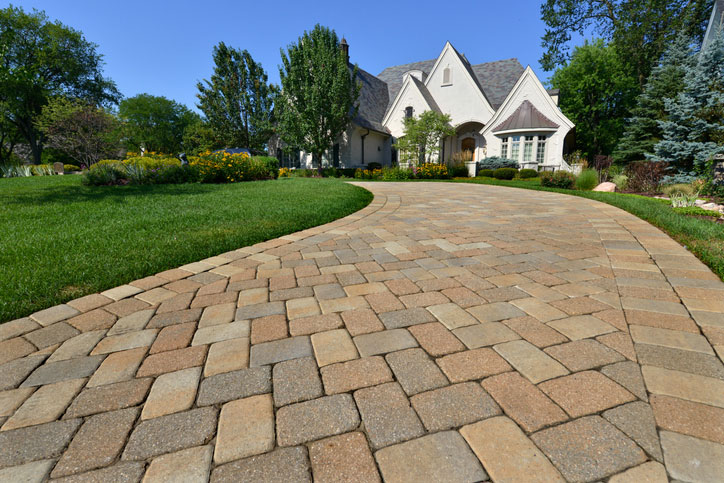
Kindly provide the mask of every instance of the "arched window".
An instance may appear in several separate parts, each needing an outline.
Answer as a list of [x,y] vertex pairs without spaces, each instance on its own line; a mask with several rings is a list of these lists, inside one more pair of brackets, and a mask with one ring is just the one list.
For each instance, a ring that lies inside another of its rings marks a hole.
[[405,108],[405,118],[412,118],[413,116],[413,107],[411,106],[409,106]]
[[452,83],[452,75],[451,70],[449,67],[445,67],[443,71],[443,79],[442,84],[445,85],[451,85]]

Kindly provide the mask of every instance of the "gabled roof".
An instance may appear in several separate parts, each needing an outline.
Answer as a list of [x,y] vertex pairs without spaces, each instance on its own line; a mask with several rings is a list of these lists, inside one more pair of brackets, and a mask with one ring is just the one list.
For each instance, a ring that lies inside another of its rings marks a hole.
[[388,87],[384,82],[371,74],[363,70],[358,68],[357,79],[361,86],[358,101],[359,103],[358,112],[353,121],[361,127],[385,133],[389,131],[382,125],[382,120],[385,114],[388,103]]
[[435,100],[423,82],[422,82],[415,77],[411,75],[411,80],[416,86],[419,90],[421,94],[431,109],[437,112],[442,112]]
[[521,104],[506,120],[496,126],[492,132],[498,132],[514,130],[519,130],[552,129],[556,129],[560,126],[549,119],[534,107],[530,101],[524,100]]
[[[464,56],[459,54],[465,66],[471,74],[494,109],[500,106],[525,69],[515,58],[486,63],[471,65]],[[406,72],[413,70],[419,70],[428,75],[438,59],[423,61],[389,67],[383,70],[377,77],[386,83],[388,88],[388,99],[389,104],[395,99],[403,83],[403,77]]]

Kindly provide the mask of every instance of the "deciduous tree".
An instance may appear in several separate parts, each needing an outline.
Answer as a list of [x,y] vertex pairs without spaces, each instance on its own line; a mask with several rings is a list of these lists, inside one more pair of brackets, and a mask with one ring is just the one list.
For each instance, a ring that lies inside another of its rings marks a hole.
[[114,83],[102,75],[103,57],[97,51],[97,46],[85,39],[82,33],[57,21],[51,22],[44,12],[34,11],[28,14],[21,8],[10,6],[0,10],[0,102],[4,108],[2,114],[17,130],[31,149],[34,162],[40,163],[44,138],[35,125],[36,118],[52,96],[65,96],[81,99],[99,105],[115,104],[121,96]]
[[454,135],[455,129],[450,125],[451,119],[449,115],[434,111],[428,110],[423,112],[417,117],[408,117],[404,119],[404,134],[398,141],[397,148],[400,154],[400,160],[409,164],[432,162],[440,159],[440,151],[441,141],[447,136]]
[[273,131],[273,107],[277,89],[268,83],[268,77],[260,63],[256,63],[248,51],[231,48],[221,42],[213,49],[214,73],[210,79],[197,83],[199,106],[217,137],[223,140],[226,147],[242,147],[257,151],[263,151]]
[[360,88],[356,81],[358,67],[350,67],[346,54],[339,48],[339,39],[334,31],[317,24],[313,30],[306,32],[294,43],[281,52],[282,62],[280,73],[282,87],[279,108],[279,133],[285,143],[311,153],[318,162],[318,170],[322,169],[321,162],[323,153],[330,149],[347,127],[355,115]]
[[119,117],[123,121],[127,147],[134,150],[139,150],[142,145],[149,151],[168,153],[175,153],[182,150],[182,142],[185,130],[191,124],[200,120],[200,116],[183,105],[177,102],[161,96],[155,96],[143,93],[121,101],[119,107]]

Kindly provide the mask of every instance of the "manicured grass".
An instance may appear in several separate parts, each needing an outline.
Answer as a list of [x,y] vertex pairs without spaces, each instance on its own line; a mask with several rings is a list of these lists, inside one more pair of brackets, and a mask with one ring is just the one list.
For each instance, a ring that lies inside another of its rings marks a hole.
[[301,178],[219,185],[200,184],[110,187],[85,187],[80,184],[80,175],[0,179],[0,322],[24,316],[41,309],[91,293],[100,291],[171,268],[328,222],[359,210],[372,201],[372,194],[361,188],[333,179],[305,179]]
[[708,266],[724,281],[724,225],[711,221],[690,216],[674,211],[666,200],[652,198],[636,195],[614,193],[557,189],[542,187],[539,179],[505,181],[483,178],[458,178],[454,182],[462,182],[503,186],[557,192],[591,199],[609,204],[622,209],[644,220],[661,229],[689,250]]

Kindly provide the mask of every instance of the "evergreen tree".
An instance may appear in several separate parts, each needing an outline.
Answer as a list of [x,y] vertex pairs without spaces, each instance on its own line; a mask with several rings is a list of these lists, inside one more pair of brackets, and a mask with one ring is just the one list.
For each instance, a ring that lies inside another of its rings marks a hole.
[[261,64],[254,61],[249,52],[228,47],[222,42],[214,47],[213,54],[215,66],[211,80],[197,83],[199,103],[198,107],[204,114],[218,139],[222,139],[226,147],[236,148],[243,147],[259,152],[263,151],[273,131],[272,122],[273,105],[277,89],[268,83],[268,77]]
[[626,131],[618,144],[613,156],[616,162],[626,162],[642,160],[654,152],[654,146],[664,137],[658,122],[666,119],[665,99],[675,97],[683,90],[685,67],[692,65],[695,58],[691,48],[691,39],[682,33],[675,40],[663,55],[660,63],[654,67],[643,92],[638,96],[635,108],[631,110],[632,115],[627,121]]
[[665,100],[666,111],[668,115],[668,120],[658,121],[663,133],[663,140],[655,145],[655,154],[651,159],[671,162],[681,169],[694,169],[703,172],[707,161],[715,154],[724,152],[724,147],[721,143],[724,131],[724,118],[722,114],[724,103],[724,38],[721,34],[696,56],[696,62],[685,68],[684,89],[677,97]]

